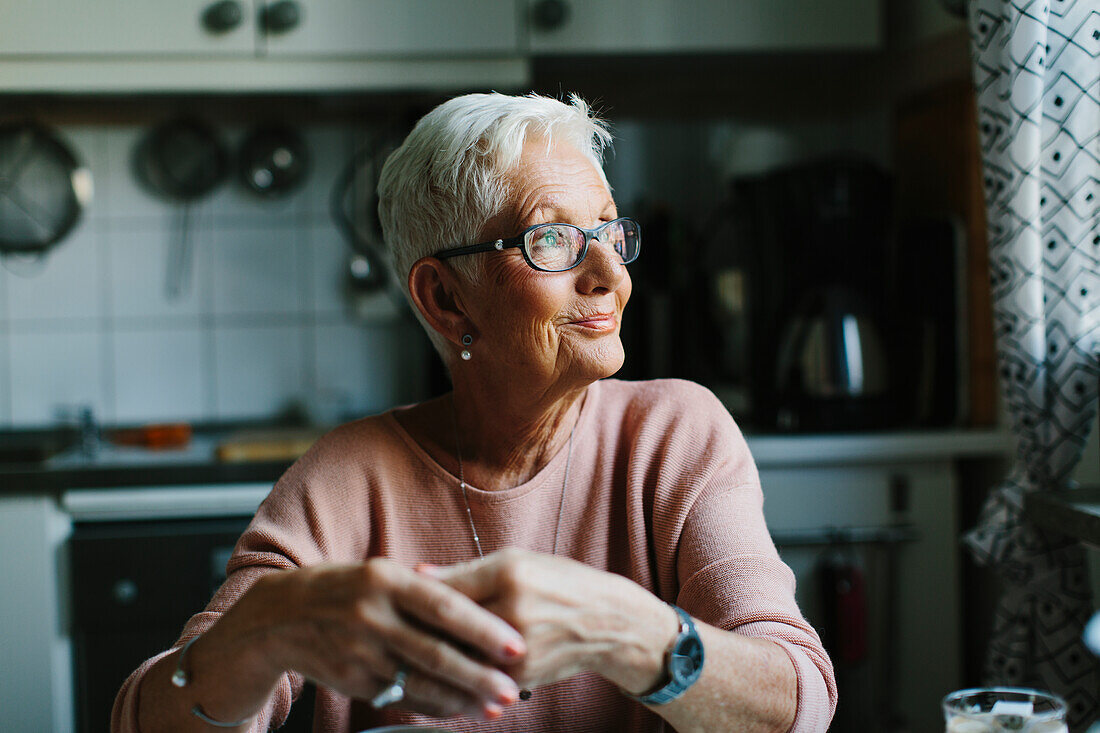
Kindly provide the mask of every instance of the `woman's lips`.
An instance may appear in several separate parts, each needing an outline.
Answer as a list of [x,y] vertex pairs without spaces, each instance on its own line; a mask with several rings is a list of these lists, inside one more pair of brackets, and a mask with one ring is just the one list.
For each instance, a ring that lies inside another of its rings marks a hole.
[[587,329],[607,332],[614,331],[617,326],[617,319],[615,314],[599,314],[572,321],[572,323]]

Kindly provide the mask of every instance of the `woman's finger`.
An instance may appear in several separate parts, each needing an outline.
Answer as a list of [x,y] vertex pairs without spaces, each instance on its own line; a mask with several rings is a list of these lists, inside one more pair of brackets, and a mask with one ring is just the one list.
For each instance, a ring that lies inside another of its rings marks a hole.
[[405,687],[406,697],[398,706],[435,717],[449,717],[461,714],[476,715],[489,719],[498,718],[502,709],[499,704],[486,701],[478,696],[426,674],[417,669],[409,669]]
[[421,564],[416,567],[416,571],[441,581],[475,602],[480,603],[496,595],[497,588],[495,563],[488,557],[473,561],[444,566]]
[[349,697],[369,700],[392,684],[401,666],[406,670],[405,695],[395,706],[438,717],[445,717],[462,713],[473,715],[485,715],[486,702],[481,696],[438,679],[383,651],[374,645],[353,638],[338,647],[327,644],[329,634],[320,634],[318,649],[322,651],[311,665],[299,670],[309,679]]
[[418,621],[448,634],[457,640],[483,653],[489,658],[505,664],[515,663],[527,650],[519,632],[506,622],[483,608],[460,591],[424,575],[410,572],[404,583],[397,584],[393,591],[393,599],[398,608]]
[[439,566],[424,564],[417,566],[418,571],[442,581],[465,596],[476,602],[480,603],[499,594],[502,588],[518,564],[516,553],[505,550],[474,560],[447,566]]
[[401,619],[397,619],[387,634],[386,642],[392,652],[407,660],[412,668],[429,677],[438,679],[474,694],[484,701],[502,705],[511,704],[518,699],[519,690],[514,681],[502,671],[475,661],[447,642],[429,634]]
[[[337,658],[320,661],[316,667],[301,670],[308,679],[349,697],[370,700],[393,684],[400,664],[391,656],[360,646],[357,654],[349,649],[347,654]],[[406,672],[405,695],[393,706],[437,717],[447,717],[464,713],[468,715],[485,715],[487,703],[479,696],[432,677],[403,662]]]

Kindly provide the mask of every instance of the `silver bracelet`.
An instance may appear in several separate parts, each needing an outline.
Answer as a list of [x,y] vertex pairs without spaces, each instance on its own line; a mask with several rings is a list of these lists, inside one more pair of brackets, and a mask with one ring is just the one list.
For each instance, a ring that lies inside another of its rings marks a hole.
[[[201,635],[201,633],[189,640],[183,647],[177,659],[177,666],[171,677],[172,684],[179,688],[186,687],[190,681],[190,676],[183,668],[185,658],[191,646]],[[191,714],[211,726],[222,728],[234,728],[242,726],[251,721],[254,716],[250,716],[235,722],[223,722],[210,717],[203,711],[200,705],[196,704],[191,708]]]

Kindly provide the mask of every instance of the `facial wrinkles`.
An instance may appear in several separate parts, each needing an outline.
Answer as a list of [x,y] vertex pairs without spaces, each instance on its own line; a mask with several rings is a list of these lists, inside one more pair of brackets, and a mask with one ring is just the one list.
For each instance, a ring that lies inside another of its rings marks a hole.
[[604,187],[592,185],[565,187],[554,184],[549,184],[532,191],[526,198],[525,203],[520,205],[520,224],[517,228],[517,232],[537,224],[548,223],[568,223],[587,228],[593,228],[609,210],[614,211],[614,205]]
[[[525,263],[518,249],[511,249],[487,254],[485,287],[492,287],[496,293],[480,297],[477,318],[488,338],[501,341],[503,358],[522,368],[534,368],[548,376],[557,376],[569,371],[575,358],[570,338],[563,338],[562,326],[584,315],[612,310],[621,315],[626,293],[598,294],[580,292],[577,270],[556,274],[535,271]],[[613,199],[590,162],[579,154],[525,155],[511,177],[512,202],[486,226],[484,239],[512,237],[532,225],[553,222],[569,223],[586,228],[594,228],[602,221],[615,218],[616,212]],[[595,347],[600,358],[609,357],[612,344],[589,344],[586,348]],[[517,344],[527,344],[529,348],[515,349]]]
[[[496,296],[483,299],[479,320],[492,331],[488,336],[505,346],[499,351],[508,365],[521,370],[538,369],[544,371],[546,364],[538,365],[540,355],[554,354],[553,371],[555,376],[568,369],[571,359],[563,357],[556,318],[545,318],[546,313],[557,314],[560,304],[560,290],[547,288],[546,278],[568,278],[571,273],[554,274],[535,271],[526,264],[518,254],[515,258],[504,258],[503,254],[496,257],[486,286],[494,288]],[[530,348],[516,350],[508,346],[526,343]],[[516,303],[520,306],[513,310],[512,303]],[[561,287],[567,287],[563,281]]]
[[[536,344],[537,353],[549,353],[558,349],[559,341],[557,329],[553,321],[542,318],[516,318],[514,322],[522,342]],[[537,272],[523,264],[522,268],[527,272],[513,273],[512,281],[502,286],[514,292],[517,298],[529,297],[532,292],[543,296],[540,300],[551,307],[538,307],[534,310],[538,313],[545,313],[548,309],[555,313],[557,304],[538,286],[544,284],[531,282],[539,278],[561,276]],[[560,359],[556,361],[560,367]]]
[[[578,152],[563,144],[558,150],[570,153],[563,155],[535,155],[523,157],[512,179],[516,183],[513,187],[514,198],[513,205],[521,229],[534,224],[547,223],[538,216],[549,213],[579,215],[583,218],[580,222],[566,219],[566,223],[586,225],[597,219],[610,200],[610,195],[591,162]],[[544,150],[537,142],[533,150]]]

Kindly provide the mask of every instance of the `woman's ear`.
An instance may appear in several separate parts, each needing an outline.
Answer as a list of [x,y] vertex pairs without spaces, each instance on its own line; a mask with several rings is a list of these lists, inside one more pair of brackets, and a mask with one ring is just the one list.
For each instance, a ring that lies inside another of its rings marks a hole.
[[408,285],[411,298],[425,320],[432,328],[449,341],[458,345],[463,334],[471,332],[472,325],[465,309],[454,272],[437,258],[428,256],[420,259],[412,265],[408,278]]

